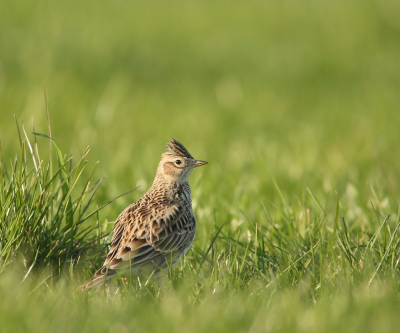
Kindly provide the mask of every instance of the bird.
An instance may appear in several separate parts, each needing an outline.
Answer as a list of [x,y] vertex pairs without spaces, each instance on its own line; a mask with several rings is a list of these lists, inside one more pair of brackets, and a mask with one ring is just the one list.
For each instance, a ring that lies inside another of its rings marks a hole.
[[152,186],[140,199],[123,210],[115,221],[110,249],[102,267],[95,273],[93,277],[81,285],[81,290],[88,290],[94,287],[99,287],[118,273],[124,274],[128,273],[138,275],[145,272],[167,272],[170,266],[174,267],[188,251],[194,241],[196,232],[196,219],[192,207],[191,189],[188,182],[192,170],[209,162],[195,159],[178,140],[173,139],[165,146],[169,151],[162,154]]

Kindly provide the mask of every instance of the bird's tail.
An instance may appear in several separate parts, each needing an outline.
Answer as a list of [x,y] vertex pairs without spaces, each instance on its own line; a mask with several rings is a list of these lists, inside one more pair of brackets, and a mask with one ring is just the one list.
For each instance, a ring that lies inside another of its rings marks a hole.
[[110,279],[116,274],[116,270],[108,269],[105,273],[103,268],[99,270],[98,270],[93,277],[82,284],[79,288],[79,290],[83,291],[87,291],[93,288],[93,287],[97,287],[97,289],[101,288],[104,282],[105,282]]

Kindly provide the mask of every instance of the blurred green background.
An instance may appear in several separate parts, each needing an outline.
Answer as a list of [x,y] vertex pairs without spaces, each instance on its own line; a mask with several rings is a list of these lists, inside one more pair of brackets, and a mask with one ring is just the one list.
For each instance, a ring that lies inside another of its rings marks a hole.
[[80,156],[88,144],[92,149],[89,158],[92,164],[99,160],[98,177],[107,177],[101,188],[100,201],[117,195],[139,184],[142,188],[115,204],[114,216],[127,204],[140,197],[152,182],[160,155],[166,142],[174,137],[183,142],[194,156],[211,162],[205,169],[196,171],[195,178],[203,174],[202,184],[193,189],[209,193],[208,197],[194,196],[199,200],[210,202],[214,205],[238,205],[234,195],[241,188],[254,195],[249,202],[263,194],[273,199],[272,175],[289,195],[300,196],[307,186],[318,192],[338,190],[341,195],[350,181],[362,192],[370,192],[365,185],[383,177],[397,186],[400,157],[398,153],[400,106],[400,4],[395,1],[258,1],[250,2],[174,1],[170,2],[26,1],[5,1],[0,3],[0,136],[5,161],[19,152],[13,113],[30,128],[34,118],[36,132],[47,133],[44,93],[46,87],[53,137],[62,150]]
[[[274,215],[294,205],[294,221],[304,223],[304,210],[311,207],[311,217],[319,216],[320,210],[308,192],[309,188],[327,212],[327,230],[332,226],[336,210],[336,190],[340,203],[340,213],[365,244],[364,231],[375,232],[381,222],[371,209],[371,203],[383,214],[397,215],[399,198],[400,158],[400,2],[395,0],[213,1],[41,1],[20,1],[2,0],[0,4],[0,137],[3,159],[8,164],[20,151],[14,116],[31,132],[33,118],[36,132],[48,134],[44,93],[46,88],[53,138],[63,152],[70,152],[77,160],[90,145],[88,176],[97,161],[101,161],[94,175],[105,178],[96,196],[99,205],[138,185],[139,189],[119,199],[101,211],[101,223],[106,217],[112,222],[122,209],[142,196],[152,183],[160,156],[166,143],[173,137],[181,141],[196,158],[209,161],[208,165],[195,171],[191,177],[194,209],[199,222],[195,246],[206,250],[212,240],[213,226],[227,222],[225,230],[228,234],[244,222],[246,215],[263,224],[266,220],[262,204]],[[342,284],[334,272],[327,283],[333,290],[315,313],[309,291],[295,291],[296,320],[260,328],[254,318],[259,304],[248,299],[251,316],[243,315],[244,331],[255,321],[254,331],[291,331],[302,326],[303,331],[322,331],[302,318],[317,318],[319,313],[330,314],[333,306],[327,301],[335,292],[334,288]],[[398,308],[398,297],[392,295],[395,283],[383,288],[384,296],[363,290],[363,297],[340,290],[338,298],[355,311],[348,313],[360,331],[374,327],[364,325],[376,301]],[[290,312],[292,294],[287,291],[278,297],[277,315]],[[239,308],[242,300],[224,298],[218,314],[230,303]],[[164,308],[174,303],[167,298],[157,310],[164,315],[169,313]],[[275,227],[286,232],[282,217],[272,219]],[[328,328],[333,321],[343,333],[342,321],[333,318],[323,322]],[[355,302],[367,298],[360,318]],[[38,137],[42,153],[47,150],[48,140]],[[11,300],[9,283],[4,285],[2,293]],[[209,298],[199,312],[206,313],[207,304],[214,304]],[[46,306],[51,310],[58,301],[49,300]],[[303,298],[308,300],[306,312],[302,312]],[[185,304],[185,293],[176,303]],[[237,312],[225,312],[227,320]],[[26,312],[21,306],[16,318]],[[273,181],[280,187],[282,199]],[[131,309],[138,305],[131,299]],[[189,308],[190,315],[199,308]],[[256,315],[262,321],[263,311]],[[397,318],[397,309],[390,318]],[[212,319],[217,324],[220,315]]]

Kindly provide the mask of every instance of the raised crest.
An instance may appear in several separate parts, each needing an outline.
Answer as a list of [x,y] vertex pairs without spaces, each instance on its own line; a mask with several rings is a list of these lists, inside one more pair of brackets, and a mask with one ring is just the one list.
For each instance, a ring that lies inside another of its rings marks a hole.
[[194,159],[192,156],[182,144],[177,140],[173,138],[166,146],[167,149],[171,151],[170,152],[175,154],[179,156],[185,156],[183,157]]

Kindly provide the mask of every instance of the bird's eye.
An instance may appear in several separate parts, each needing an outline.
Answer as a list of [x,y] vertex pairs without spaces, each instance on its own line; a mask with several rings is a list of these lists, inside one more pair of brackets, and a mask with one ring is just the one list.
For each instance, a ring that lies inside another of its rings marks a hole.
[[181,160],[177,160],[176,159],[175,164],[179,165],[183,162]]

